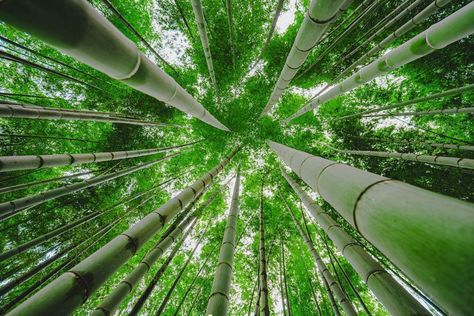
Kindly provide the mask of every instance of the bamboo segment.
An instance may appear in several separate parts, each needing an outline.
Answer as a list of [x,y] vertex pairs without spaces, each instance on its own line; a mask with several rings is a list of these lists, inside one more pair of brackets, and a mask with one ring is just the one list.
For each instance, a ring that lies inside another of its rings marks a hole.
[[234,251],[236,244],[236,237],[237,223],[239,212],[239,200],[240,178],[240,167],[238,167],[233,191],[231,204],[227,220],[227,224],[224,233],[219,256],[219,260],[214,277],[212,287],[212,291],[208,303],[206,311],[206,315],[216,315],[224,316],[228,314],[229,300],[229,294],[231,285],[234,255]]
[[474,90],[474,84],[470,84],[463,87],[456,88],[452,89],[442,92],[433,94],[425,97],[421,97],[410,100],[405,101],[398,103],[376,108],[371,110],[368,110],[357,113],[344,116],[333,119],[336,120],[341,120],[356,117],[362,116],[366,114],[374,113],[379,112],[385,110],[403,107],[408,105],[415,104],[431,100],[449,96],[453,96],[461,94],[465,92],[470,92]]
[[301,226],[295,217],[293,212],[283,197],[280,198],[284,201],[285,205],[293,220],[293,221],[304,241],[311,253],[316,263],[318,270],[322,276],[327,282],[332,291],[336,297],[338,302],[341,306],[346,314],[356,316],[357,313],[349,299],[344,293],[340,285],[333,277],[315,248],[313,244],[306,233]]
[[215,88],[217,88],[217,84],[215,76],[209,42],[209,39],[207,33],[207,25],[204,16],[202,5],[200,0],[191,0],[197,26],[199,31],[201,43],[204,51],[204,54],[208,68],[209,74],[211,81]]
[[470,151],[474,151],[474,146],[470,145],[456,145],[452,144],[436,143],[427,143],[429,146],[441,148],[452,149],[463,150]]
[[262,184],[260,194],[260,242],[259,246],[260,250],[260,272],[259,274],[261,287],[260,292],[260,310],[259,314],[265,316],[270,316],[269,301],[269,294],[267,276],[267,258],[265,244],[265,237],[264,214],[263,189],[263,182]]
[[347,154],[363,156],[369,156],[387,158],[391,158],[400,159],[408,161],[422,162],[436,165],[447,166],[459,168],[470,169],[474,169],[474,159],[452,157],[438,156],[426,155],[422,154],[402,153],[394,152],[372,151],[344,150],[338,149],[333,147],[326,144],[322,144],[333,150]]
[[0,117],[11,118],[45,119],[52,120],[74,120],[87,121],[102,122],[126,124],[132,125],[147,126],[178,127],[177,125],[132,119],[121,117],[106,115],[99,113],[95,113],[91,111],[85,111],[46,107],[42,107],[34,105],[29,105],[6,103],[0,103]]
[[403,44],[392,50],[368,65],[364,67],[342,82],[334,86],[285,120],[286,123],[319,106],[374,79],[379,76],[389,72],[429,54],[436,50],[441,49],[453,43],[474,33],[474,24],[469,22],[474,19],[474,3],[471,2],[446,18],[432,26]]
[[378,299],[392,315],[430,315],[430,313],[397,282],[392,278],[390,274],[363,249],[361,245],[348,234],[344,230],[337,222],[332,219],[329,214],[319,207],[315,201],[311,199],[307,193],[303,191],[299,185],[281,168],[281,173],[301,200],[309,212],[334,243],[338,249],[347,260]]
[[166,271],[169,265],[183,244],[189,236],[192,231],[197,223],[197,219],[193,217],[191,226],[188,229],[184,234],[178,243],[174,246],[172,250],[167,257],[164,263],[162,264],[153,277],[150,283],[142,293],[130,312],[129,315],[132,316],[138,315],[139,312],[150,295],[156,285]]
[[[376,247],[439,305],[451,314],[470,314],[470,308],[464,303],[471,299],[472,282],[466,280],[474,280],[474,271],[464,263],[474,261],[474,253],[466,250],[474,248],[474,204],[449,197],[339,163],[311,155],[274,142],[269,141],[269,145],[288,166],[304,181],[323,198],[366,239]],[[449,251],[441,251],[445,245],[449,245]]]
[[233,25],[232,6],[232,0],[226,0],[226,6],[228,22],[229,34],[229,38],[231,51],[232,59],[232,63],[235,67],[235,55],[234,42]]
[[[132,292],[135,287],[149,271],[155,263],[177,239],[179,235],[183,233],[186,228],[199,214],[203,210],[212,203],[222,190],[218,190],[200,207],[195,211],[190,214],[173,229],[171,231],[168,235],[163,237],[142,260],[127,277],[118,284],[109,295],[103,299],[99,306],[91,314],[95,316],[104,315],[112,315],[116,310],[124,299]],[[201,197],[204,192],[201,192],[188,206],[183,212],[183,214],[187,215]]]
[[466,108],[462,108],[444,109],[437,110],[419,111],[404,112],[396,113],[373,114],[367,115],[362,115],[362,117],[383,117],[406,116],[419,116],[445,114],[461,114],[474,113],[474,107],[470,107]]
[[339,10],[344,10],[350,5],[351,1],[339,0],[312,0],[303,22],[296,36],[295,40],[281,72],[279,78],[265,107],[260,115],[261,118],[268,113],[277,102],[297,72],[302,66],[311,51],[316,45],[332,21],[339,16]]
[[0,2],[0,18],[4,21],[45,41],[62,52],[100,71],[117,80],[121,81],[135,89],[166,103],[211,125],[222,130],[229,130],[216,119],[196,100],[181,87],[175,80],[154,64],[127,38],[121,33],[114,26],[95,10],[91,4],[84,0],[65,1],[61,0],[44,1],[24,0]]
[[110,161],[147,156],[171,150],[187,147],[196,143],[192,143],[167,147],[147,149],[128,151],[109,152],[82,154],[64,154],[42,155],[9,156],[0,157],[0,172],[34,169],[48,168],[60,166],[69,166],[87,163]]
[[37,315],[41,314],[50,315],[54,313],[61,314],[69,314],[82,304],[120,267],[124,264],[151,238],[182,209],[192,201],[194,197],[212,182],[214,177],[224,168],[238,151],[241,147],[237,147],[216,167],[157,209],[146,216],[124,232],[113,239],[101,248],[45,287],[22,304],[12,310],[11,315]]
[[0,222],[9,218],[17,214],[23,210],[39,205],[53,199],[80,191],[114,179],[122,177],[140,170],[142,170],[174,157],[181,153],[176,153],[147,163],[143,163],[136,166],[117,171],[109,174],[101,175],[85,180],[81,182],[57,188],[42,192],[36,195],[27,196],[6,202],[0,203]]

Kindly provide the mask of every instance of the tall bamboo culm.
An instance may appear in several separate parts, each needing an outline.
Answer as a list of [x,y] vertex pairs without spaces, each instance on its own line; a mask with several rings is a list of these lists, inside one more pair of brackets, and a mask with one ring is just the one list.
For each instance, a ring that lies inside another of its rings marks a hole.
[[284,121],[286,123],[323,104],[370,81],[379,76],[401,67],[433,52],[449,45],[474,33],[474,24],[469,22],[474,19],[474,3],[471,2],[444,19],[419,34],[403,44],[392,50],[368,65],[362,68],[351,76],[340,83],[332,87],[299,110]]
[[[474,279],[474,271],[464,263],[474,261],[474,253],[466,250],[474,248],[474,204],[425,190],[405,183],[387,178],[333,161],[325,159],[270,141],[269,145],[282,161],[326,201],[351,225],[367,240],[376,247],[440,306],[448,312],[455,314],[469,314],[470,308],[464,303],[470,299],[472,283],[467,281]],[[446,243],[450,245],[449,249],[445,248]]]
[[192,146],[195,142],[192,143],[167,147],[126,151],[125,151],[79,154],[64,154],[42,155],[9,156],[0,156],[0,172],[24,170],[33,169],[48,168],[60,166],[69,166],[87,163],[110,161],[147,156],[167,151]]
[[114,79],[119,80],[133,88],[177,108],[182,111],[195,117],[208,124],[222,130],[228,131],[228,128],[221,123],[171,77],[158,67],[139,50],[137,46],[126,37],[91,5],[85,0],[69,1],[55,0],[38,2],[34,0],[20,0],[16,1],[0,1],[0,19],[7,23],[43,40],[63,53],[77,59]]
[[239,211],[240,170],[238,166],[236,174],[236,178],[233,190],[232,198],[222,242],[219,255],[218,263],[214,277],[211,291],[205,315],[224,316],[228,314],[229,302],[229,296],[231,285],[233,268],[234,252],[236,245],[236,234]]
[[357,312],[347,296],[345,294],[340,285],[333,277],[315,248],[309,237],[303,229],[295,217],[293,212],[285,199],[281,197],[284,202],[287,209],[290,214],[297,229],[311,253],[315,261],[317,268],[321,275],[323,279],[325,279],[329,287],[328,291],[332,291],[337,301],[341,306],[346,314],[352,316],[356,316]]
[[284,66],[277,81],[267,104],[260,115],[262,117],[267,114],[278,101],[282,94],[303,64],[311,51],[316,45],[332,21],[339,16],[339,10],[345,10],[352,1],[340,0],[312,0],[306,13],[302,24],[297,34],[292,47],[288,55]]
[[62,275],[12,311],[10,315],[33,315],[58,313],[59,314],[70,314],[81,305],[119,268],[124,264],[151,238],[182,209],[187,205],[207,186],[211,184],[213,180],[235,155],[241,147],[237,147],[221,163],[160,207],[146,216],[124,232],[116,237],[70,270]]
[[430,313],[397,282],[391,276],[388,272],[365,251],[362,246],[358,243],[320,207],[311,199],[307,193],[303,191],[299,185],[281,168],[281,172],[284,177],[318,224],[325,232],[359,275],[378,299],[392,315],[430,315]]
[[267,256],[265,244],[265,235],[264,212],[263,182],[262,182],[260,193],[260,230],[259,246],[260,258],[260,273],[259,275],[261,288],[260,291],[260,309],[259,314],[265,316],[270,316],[269,298],[269,294],[267,277]]

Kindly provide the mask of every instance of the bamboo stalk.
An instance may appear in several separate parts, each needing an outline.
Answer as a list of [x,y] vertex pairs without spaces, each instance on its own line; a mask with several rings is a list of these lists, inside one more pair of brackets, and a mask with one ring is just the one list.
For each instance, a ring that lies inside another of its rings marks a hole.
[[14,248],[6,251],[0,254],[0,262],[23,252],[61,235],[72,230],[77,227],[93,220],[108,213],[114,209],[118,207],[134,200],[163,186],[170,183],[178,178],[178,176],[160,183],[147,190],[140,192],[113,205],[102,212],[92,212],[68,224],[62,226],[38,237],[33,239]]
[[474,3],[471,2],[446,18],[435,24],[403,44],[392,50],[373,62],[361,69],[345,80],[329,89],[318,97],[285,120],[285,124],[322,104],[323,104],[370,81],[379,76],[387,73],[404,65],[445,47],[453,43],[474,33],[474,25],[466,22],[472,20],[474,13]]
[[434,110],[422,111],[420,110],[407,112],[391,113],[376,114],[362,115],[362,117],[370,118],[371,117],[378,117],[382,118],[383,117],[406,116],[421,116],[445,114],[461,114],[474,113],[474,107],[470,107],[466,108],[460,108],[446,109]]
[[191,0],[192,5],[198,30],[200,35],[200,38],[204,53],[211,81],[214,87],[217,88],[217,84],[214,69],[211,53],[209,42],[209,39],[207,33],[207,25],[204,16],[203,8],[200,0]]
[[[213,181],[214,177],[225,167],[240,148],[238,147],[216,167],[157,209],[146,216],[124,232],[116,237],[70,270],[62,275],[12,311],[11,315],[23,315],[60,313],[65,314],[70,313],[78,307],[104,283],[117,269],[128,261],[143,245],[147,241],[175,216],[177,212],[190,203],[194,197]],[[75,283],[78,278],[86,281],[82,283]]]
[[190,27],[183,10],[180,4],[179,5],[179,0],[174,0],[174,2],[178,11],[178,12],[186,27],[189,35],[192,38],[190,39],[194,39],[194,37]]
[[65,54],[71,56],[105,74],[128,85],[133,88],[166,103],[219,129],[230,131],[213,116],[195,99],[182,88],[175,80],[154,64],[144,54],[139,51],[138,47],[121,33],[85,0],[71,1],[63,1],[59,0],[38,2],[31,0],[0,2],[0,18],[5,22],[45,41]]
[[364,111],[357,113],[335,118],[333,119],[334,121],[346,119],[354,117],[358,117],[367,114],[379,112],[385,110],[403,107],[405,106],[419,103],[445,97],[459,95],[466,92],[470,92],[474,90],[474,84],[470,84],[465,86],[456,88],[441,92],[433,94],[423,97],[419,97],[414,99],[401,102],[369,110]]
[[239,212],[239,199],[240,177],[240,167],[237,167],[236,178],[233,191],[231,204],[227,218],[227,224],[225,229],[219,256],[219,260],[213,281],[211,294],[207,306],[206,315],[227,315],[229,303],[229,295],[232,278],[232,274],[236,236],[237,223]]
[[339,10],[345,10],[352,1],[338,0],[312,0],[303,22],[299,30],[289,54],[288,55],[284,66],[279,76],[279,78],[265,107],[260,115],[260,118],[264,116],[271,111],[272,107],[277,103],[280,97],[298,71],[302,66],[311,51],[316,45],[332,21],[339,16]]
[[375,151],[344,150],[335,148],[326,144],[322,144],[333,150],[341,153],[354,155],[365,156],[369,156],[385,158],[392,158],[410,161],[427,163],[436,165],[447,166],[458,168],[469,169],[474,170],[474,159],[451,157],[420,154],[406,153]]
[[235,55],[234,42],[233,25],[232,6],[232,0],[226,0],[226,8],[228,21],[229,37],[231,51],[232,59],[232,63],[235,68]]
[[169,266],[172,260],[180,249],[183,244],[189,236],[192,231],[197,223],[197,218],[193,217],[191,221],[192,222],[190,226],[179,241],[173,248],[169,254],[164,262],[157,271],[153,277],[151,281],[142,293],[130,312],[129,311],[129,315],[133,316],[137,315],[150,295],[156,285]]
[[260,315],[268,316],[270,315],[269,300],[269,294],[267,276],[267,268],[266,261],[267,263],[265,244],[265,236],[264,213],[263,188],[263,184],[262,182],[260,193],[260,242],[259,246],[260,250],[260,275],[259,273],[261,287],[260,296]]
[[148,156],[176,149],[188,147],[196,143],[196,142],[174,146],[158,148],[136,150],[128,151],[106,152],[99,153],[77,154],[63,154],[41,155],[8,156],[0,157],[0,172],[35,169],[41,169],[62,166],[68,166],[97,162],[111,161]]
[[[135,288],[149,271],[156,262],[177,239],[191,222],[195,220],[200,213],[211,204],[220,193],[222,188],[217,191],[200,207],[195,211],[190,214],[189,213],[202,196],[204,191],[199,194],[195,198],[186,208],[183,212],[183,222],[179,217],[175,222],[176,225],[171,225],[167,231],[134,269],[106,296],[95,310],[90,314],[94,316],[107,315],[112,315],[123,301]],[[141,306],[137,306],[136,312],[140,311]],[[143,298],[142,304],[147,298]],[[184,219],[187,214],[188,216]]]
[[[431,297],[448,312],[456,314],[470,313],[465,303],[469,298],[470,284],[465,282],[474,276],[473,270],[466,266],[464,262],[474,261],[474,254],[466,251],[474,246],[474,205],[468,202],[452,198],[329,160],[311,155],[274,142],[269,142],[271,147],[288,166],[325,200],[352,226],[366,239],[378,249],[402,271],[423,291]],[[448,252],[442,251],[445,244],[453,245]],[[436,281],[431,277],[437,275]],[[332,238],[330,230],[328,235]]]
[[103,114],[91,111],[84,111],[74,110],[72,111],[68,109],[47,107],[42,107],[34,105],[14,104],[5,103],[0,101],[0,117],[11,118],[45,119],[50,120],[73,120],[86,121],[103,122],[124,124],[144,126],[177,127],[177,125],[164,123],[140,120],[114,116],[104,115]]
[[45,139],[64,140],[75,141],[93,143],[99,143],[99,141],[93,141],[85,139],[70,138],[64,137],[49,136],[41,135],[21,134],[0,133],[0,137],[21,138],[28,138]]
[[330,288],[333,292],[337,298],[337,301],[341,306],[346,314],[355,316],[357,313],[349,299],[344,293],[342,289],[340,284],[335,280],[315,248],[308,236],[303,230],[301,226],[298,222],[293,212],[289,206],[286,200],[280,195],[281,199],[283,200],[285,205],[293,220],[293,221],[305,243],[310,251],[316,263],[318,270],[322,276],[327,282]]
[[172,70],[177,74],[177,72],[175,68],[170,64],[160,55],[158,53],[145,39],[128,21],[115,7],[110,1],[106,0],[101,0],[103,4],[104,4],[112,11],[114,15],[118,17],[126,26],[154,55],[168,67]]
[[84,181],[77,183],[49,190],[38,194],[16,199],[6,202],[0,203],[0,222],[12,217],[22,211],[41,204],[56,198],[74,193],[100,184],[108,181],[128,175],[137,171],[145,169],[157,164],[158,163],[172,158],[179,155],[180,153],[169,155],[147,163],[143,163],[135,166],[117,171],[110,174],[100,175]]

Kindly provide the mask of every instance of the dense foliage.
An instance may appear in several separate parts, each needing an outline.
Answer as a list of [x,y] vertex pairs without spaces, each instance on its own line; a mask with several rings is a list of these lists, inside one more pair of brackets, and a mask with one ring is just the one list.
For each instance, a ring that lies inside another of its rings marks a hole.
[[[0,24],[2,36],[77,69],[71,69],[0,40],[1,50],[71,77],[74,81],[27,64],[1,59],[0,92],[19,95],[0,95],[1,99],[44,106],[113,112],[136,118],[179,125],[179,127],[145,127],[95,122],[15,119],[0,119],[0,156],[66,153],[90,153],[162,147],[200,141],[175,158],[125,177],[33,207],[0,224],[0,253],[8,250],[94,211],[102,211],[104,215],[73,230],[0,263],[1,280],[12,279],[72,245],[78,244],[116,219],[121,218],[106,234],[88,240],[85,247],[69,252],[0,299],[1,307],[67,260],[85,258],[217,164],[238,144],[244,146],[217,181],[222,184],[233,176],[236,166],[240,163],[243,178],[238,234],[241,238],[236,252],[230,310],[232,315],[245,315],[255,309],[255,287],[258,258],[258,215],[260,187],[263,182],[271,313],[282,314],[281,266],[284,253],[288,301],[294,315],[317,315],[316,298],[324,315],[333,313],[320,279],[315,273],[311,256],[282,202],[280,194],[288,200],[301,223],[304,219],[297,198],[280,175],[278,158],[267,148],[266,140],[273,140],[304,151],[464,200],[474,201],[474,184],[472,171],[401,160],[341,154],[324,145],[329,144],[340,149],[391,151],[474,158],[473,152],[430,147],[425,143],[474,144],[474,122],[472,114],[443,115],[394,118],[353,118],[339,121],[333,118],[362,110],[444,91],[472,83],[474,42],[471,36],[348,93],[285,125],[280,122],[297,110],[323,85],[331,81],[370,47],[366,47],[347,60],[342,59],[370,28],[404,1],[387,1],[345,38],[311,71],[294,81],[270,116],[258,118],[268,99],[309,4],[309,0],[284,2],[283,16],[267,49],[262,53],[277,1],[233,0],[233,27],[236,64],[232,63],[225,3],[220,0],[203,0],[217,82],[217,90],[211,84],[190,1],[178,0],[112,1],[117,9],[176,71],[165,65],[99,0],[93,0],[92,4],[106,17],[233,132],[227,133],[216,129],[150,97],[135,91],[64,55],[40,41],[5,24]],[[192,308],[192,315],[204,315],[230,200],[232,182],[204,212],[189,240],[175,258],[145,306],[150,315],[157,309],[207,223],[211,221],[211,226],[173,295],[164,313],[171,316],[202,263],[210,258],[182,308],[183,314]],[[91,174],[49,183],[1,195],[2,202],[83,180],[104,172],[111,172],[156,159],[156,155],[112,162],[4,173],[0,174],[0,186],[7,186],[86,172]],[[373,315],[386,315],[386,311],[322,231],[310,221],[308,228],[319,252],[362,314],[366,312],[345,278],[344,273]],[[76,312],[83,316],[97,306],[103,298],[140,260],[159,238],[159,233]],[[473,105],[474,95],[466,94],[411,105],[403,110],[467,107]],[[470,1],[455,1],[394,43],[394,48]],[[121,306],[121,313],[126,314],[159,267],[159,262]],[[177,180],[138,199],[109,210],[117,202],[178,175]],[[337,32],[323,41],[314,49],[306,63],[311,64],[336,36]],[[332,211],[329,205],[320,199],[320,204],[359,239],[358,235]],[[351,22],[346,19],[361,1],[354,1],[347,12],[334,25]],[[367,247],[397,274],[397,270],[368,243]],[[202,202],[218,188],[218,183],[203,196]],[[388,34],[382,34],[369,44],[374,45]],[[294,18],[286,29],[283,25],[293,13]],[[391,32],[407,20],[410,16],[392,27]],[[422,1],[419,10],[432,1]]]

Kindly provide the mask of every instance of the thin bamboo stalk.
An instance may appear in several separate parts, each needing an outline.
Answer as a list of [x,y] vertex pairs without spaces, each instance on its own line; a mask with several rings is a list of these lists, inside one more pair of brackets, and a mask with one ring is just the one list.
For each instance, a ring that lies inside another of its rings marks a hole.
[[188,147],[196,143],[196,142],[186,144],[167,147],[125,151],[80,154],[64,154],[42,155],[9,156],[0,157],[0,172],[34,169],[48,168],[60,166],[69,166],[87,163],[110,161],[148,156],[176,149]]
[[89,77],[94,78],[92,79],[103,81],[102,79],[88,73],[68,64],[59,60],[53,58],[34,50],[27,47],[14,41],[4,37],[0,35],[0,40],[4,41],[5,42],[18,48],[20,48],[33,54],[41,57],[58,64],[67,68],[78,72]]
[[200,38],[204,53],[211,81],[215,88],[217,88],[217,84],[214,69],[211,53],[209,42],[209,39],[207,33],[207,26],[202,5],[200,0],[191,0],[196,22],[200,36]]
[[434,147],[450,149],[464,150],[469,151],[474,151],[474,146],[470,145],[459,145],[453,144],[435,143],[427,142],[428,145]]
[[178,176],[160,183],[147,190],[138,193],[117,203],[112,206],[101,212],[93,212],[86,215],[68,224],[62,226],[38,237],[33,239],[14,248],[6,251],[0,254],[0,262],[23,252],[61,235],[72,230],[77,227],[93,220],[108,213],[114,209],[124,204],[132,201],[165,185],[170,183],[178,178]]
[[421,162],[426,163],[437,165],[468,169],[474,170],[474,159],[451,157],[420,154],[406,153],[375,151],[344,150],[335,148],[326,144],[322,144],[333,150],[341,153],[354,155],[365,156],[369,156],[385,158],[392,158],[404,160],[409,161]]
[[405,106],[419,103],[445,97],[459,95],[466,92],[472,92],[474,89],[474,84],[470,84],[465,86],[452,89],[446,91],[433,94],[423,97],[419,97],[414,99],[401,102],[369,110],[332,119],[335,121],[346,119],[354,117],[358,117],[367,114],[379,112],[385,110],[404,107]]
[[194,37],[188,22],[184,13],[184,11],[179,3],[179,0],[174,0],[174,2],[178,11],[178,12],[186,27],[189,35],[192,38],[190,39],[194,39]]
[[281,254],[280,256],[279,265],[279,274],[278,272],[279,281],[280,297],[282,305],[283,316],[285,316],[287,315],[286,311],[285,294],[283,279],[282,259],[282,258]]
[[235,55],[234,42],[233,25],[232,6],[232,0],[226,0],[226,8],[228,21],[229,37],[232,59],[232,63],[235,68]]
[[283,277],[285,292],[286,301],[288,314],[290,316],[293,314],[290,302],[289,291],[288,283],[287,281],[286,264],[284,248],[283,240],[281,238],[280,240],[282,261]]
[[279,78],[265,107],[260,115],[261,118],[271,111],[272,107],[277,103],[280,97],[298,71],[302,66],[311,51],[316,45],[332,21],[339,16],[339,10],[345,10],[352,1],[338,0],[312,0],[303,22],[299,30],[289,54],[288,55],[284,66],[280,74]]
[[311,279],[309,275],[308,277],[308,283],[310,287],[314,302],[317,308],[318,314],[320,316],[322,316],[322,313],[320,305],[318,301],[318,299]]
[[150,167],[158,163],[172,158],[179,155],[181,153],[177,153],[146,163],[142,163],[138,165],[111,173],[112,174],[101,175],[73,184],[45,191],[39,194],[16,199],[6,202],[0,203],[0,221],[3,221],[17,214],[23,210],[36,206],[56,198],[74,193],[100,184],[114,179],[119,178]]
[[236,245],[236,235],[237,223],[239,212],[239,200],[240,178],[240,167],[237,167],[236,178],[233,191],[231,203],[227,218],[227,222],[223,238],[219,256],[219,260],[213,281],[211,294],[208,303],[206,311],[206,315],[227,315],[229,303],[229,295],[232,278],[232,271],[235,247]]
[[[2,50],[0,50],[0,58],[18,63],[24,65],[31,67],[50,74],[56,75],[62,78],[96,90],[101,90],[96,86],[92,85],[81,80],[75,78],[69,75],[53,69],[47,67],[31,61],[25,59],[10,53]],[[1,15],[1,10],[0,13]]]
[[[318,192],[345,220],[378,249],[412,280],[419,288],[430,296],[445,310],[456,314],[469,313],[465,303],[470,287],[467,281],[474,276],[474,272],[463,263],[474,259],[474,254],[465,250],[473,248],[474,232],[474,204],[445,196],[336,162],[311,155],[274,142],[269,142],[272,148],[286,164],[314,190]],[[457,245],[448,252],[443,251],[445,244]],[[333,239],[331,231],[339,231],[336,227],[327,234]],[[437,275],[436,281],[432,279],[432,275]]]
[[260,246],[259,244],[260,252],[260,275],[259,273],[261,287],[260,296],[260,315],[268,316],[270,315],[269,300],[269,294],[267,276],[267,268],[266,261],[267,263],[265,244],[265,236],[264,213],[263,186],[263,183],[262,182],[260,193]]
[[47,107],[42,107],[35,105],[13,104],[5,103],[0,101],[0,117],[11,118],[47,119],[48,120],[74,120],[127,124],[131,125],[148,126],[173,127],[179,127],[178,125],[134,119],[132,119],[115,116],[104,115],[100,113],[95,113],[92,111],[84,111],[74,110],[72,111],[68,109]]
[[460,108],[446,109],[434,110],[422,111],[420,110],[408,112],[390,113],[376,114],[362,115],[362,117],[383,117],[406,116],[420,116],[435,115],[444,114],[442,115],[451,114],[459,114],[474,113],[474,107],[469,107],[467,108]]
[[129,315],[133,316],[137,315],[151,294],[156,285],[163,275],[169,266],[171,262],[183,244],[189,236],[197,223],[197,218],[194,217],[191,221],[192,222],[190,226],[184,234],[178,243],[174,246],[172,250],[164,262],[157,271],[153,277],[151,281],[142,293],[130,312],[129,311]]
[[[147,241],[175,216],[178,211],[182,209],[191,202],[193,198],[212,182],[214,177],[227,165],[240,148],[238,147],[216,167],[157,209],[146,216],[124,232],[116,237],[70,270],[62,275],[12,311],[10,315],[27,314],[44,314],[59,313],[66,314],[70,313],[78,307],[104,283],[115,271],[132,257],[143,245]],[[75,282],[80,279],[85,281],[81,283]]]
[[294,223],[298,230],[305,243],[310,251],[316,263],[318,270],[322,276],[327,282],[329,286],[337,298],[338,303],[340,304],[344,311],[348,315],[357,315],[357,313],[349,299],[344,293],[342,289],[340,284],[335,280],[315,248],[308,236],[303,230],[301,226],[297,220],[293,212],[285,199],[281,196],[280,196],[292,218]]
[[21,134],[1,133],[0,132],[0,137],[21,138],[26,138],[45,139],[64,140],[75,141],[93,143],[99,143],[99,141],[94,141],[85,139],[81,139],[64,137],[49,136],[41,135]]
[[0,2],[0,17],[5,22],[45,41],[65,54],[75,58],[115,79],[119,80],[135,89],[166,103],[219,129],[227,131],[229,130],[223,125],[196,100],[181,87],[175,80],[154,64],[140,51],[137,46],[116,29],[110,22],[97,12],[92,5],[85,0],[71,1],[63,1],[59,0],[38,2],[31,0]]
[[318,97],[285,120],[286,123],[319,106],[374,79],[379,76],[387,73],[404,65],[445,47],[453,43],[474,33],[474,27],[472,23],[466,23],[473,18],[474,12],[474,3],[471,2],[446,18],[427,29],[403,44],[392,50],[368,65],[362,68],[351,76],[340,83],[332,87]]
[[[166,233],[161,238],[157,243],[147,254],[135,268],[106,296],[95,310],[90,314],[94,316],[105,315],[112,315],[116,310],[124,299],[129,295],[149,271],[156,262],[177,239],[184,231],[188,225],[197,218],[203,210],[209,206],[221,192],[222,188],[217,191],[200,207],[195,211],[190,214],[189,213],[202,196],[204,191],[199,194],[195,198],[186,208],[183,212],[183,220],[178,216],[174,224],[170,226]],[[143,298],[143,303],[147,299]],[[136,305],[139,311],[140,307]],[[187,214],[188,216],[184,219]]]

